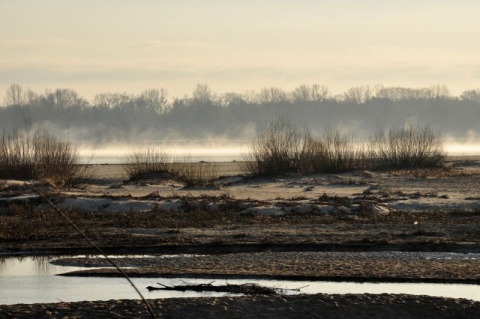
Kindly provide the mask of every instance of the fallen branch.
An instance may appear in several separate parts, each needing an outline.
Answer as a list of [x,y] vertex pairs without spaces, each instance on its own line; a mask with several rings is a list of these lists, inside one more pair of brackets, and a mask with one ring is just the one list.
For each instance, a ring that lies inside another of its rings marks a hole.
[[159,290],[189,291],[204,292],[202,291],[219,292],[234,293],[254,295],[255,294],[272,295],[276,295],[283,291],[283,289],[266,287],[256,284],[252,283],[240,284],[242,285],[230,284],[217,286],[213,286],[212,283],[191,285],[167,286],[160,283],[156,283],[163,287],[157,287],[147,286],[148,291]]

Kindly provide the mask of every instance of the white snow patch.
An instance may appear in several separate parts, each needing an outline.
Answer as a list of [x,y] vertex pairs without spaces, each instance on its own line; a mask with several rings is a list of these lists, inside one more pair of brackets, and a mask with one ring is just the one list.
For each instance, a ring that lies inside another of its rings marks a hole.
[[182,209],[184,204],[185,203],[181,200],[179,199],[175,200],[164,200],[159,202],[155,202],[156,206],[157,209],[161,211],[178,211]]
[[116,200],[105,198],[89,198],[79,197],[77,198],[68,198],[64,199],[56,205],[62,208],[69,209],[78,208],[89,211],[114,212],[127,212],[134,211],[139,212],[150,211],[158,202],[150,201],[120,200]]
[[264,207],[254,207],[246,209],[240,212],[240,215],[256,215],[275,216],[280,216],[285,214],[285,212],[282,208],[278,207],[266,206],[262,206]]

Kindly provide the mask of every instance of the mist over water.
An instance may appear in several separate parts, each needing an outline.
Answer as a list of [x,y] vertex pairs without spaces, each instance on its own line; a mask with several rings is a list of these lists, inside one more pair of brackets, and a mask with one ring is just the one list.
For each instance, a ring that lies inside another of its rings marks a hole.
[[80,159],[81,163],[98,164],[120,164],[124,163],[128,155],[134,150],[144,150],[151,149],[160,150],[172,156],[172,161],[185,159],[189,161],[196,162],[204,161],[207,162],[221,162],[242,161],[248,150],[248,144],[228,144],[216,147],[210,144],[199,144],[193,145],[186,142],[175,145],[170,145],[166,146],[152,143],[148,146],[140,147],[133,145],[128,145],[113,147],[98,148],[94,149],[85,147],[79,149]]
[[358,142],[365,143],[379,129],[397,128],[413,124],[431,127],[444,137],[447,155],[480,155],[480,89],[464,91],[460,96],[453,96],[445,86],[439,85],[423,88],[386,87],[378,85],[354,87],[341,94],[333,95],[324,85],[302,85],[289,92],[276,87],[262,88],[259,92],[237,93],[233,92],[217,93],[204,84],[197,85],[190,96],[179,98],[170,98],[166,89],[149,89],[137,95],[122,93],[98,93],[92,101],[87,101],[73,89],[59,89],[39,94],[14,83],[6,92],[4,106],[0,108],[0,128],[7,134],[15,130],[44,131],[71,142],[79,148],[83,161],[97,163],[119,163],[131,150],[152,148],[164,151],[175,157],[188,157],[193,161],[222,161],[241,160],[258,128],[273,119],[281,117],[308,129],[315,134],[321,134],[325,129],[334,127],[349,134]]
[[[193,162],[198,162],[202,161],[209,162],[223,162],[240,161],[245,160],[245,155],[249,150],[249,145],[247,141],[243,144],[229,144],[218,147],[211,145],[189,145],[186,143],[181,143],[177,145],[170,145],[167,147],[153,144],[147,147],[140,148],[134,145],[128,145],[93,149],[91,148],[79,148],[80,162],[87,164],[123,164],[132,150],[145,150],[149,148],[153,148],[164,151],[172,156],[172,160],[179,159],[186,159]],[[448,156],[480,156],[480,144],[457,143],[451,142],[445,145],[445,151]]]

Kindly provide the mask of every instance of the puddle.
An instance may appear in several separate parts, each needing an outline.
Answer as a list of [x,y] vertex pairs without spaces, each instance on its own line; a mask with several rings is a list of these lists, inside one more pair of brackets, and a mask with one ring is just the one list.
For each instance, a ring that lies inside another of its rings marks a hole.
[[[91,277],[93,278],[54,276],[58,274],[85,268],[52,265],[49,261],[62,257],[10,257],[0,258],[0,304],[35,303],[105,300],[116,299],[140,299],[125,279],[121,278],[111,278]],[[454,284],[389,283],[364,283],[270,280],[256,280],[246,279],[226,280],[216,279],[212,285],[255,283],[269,287],[287,289],[296,289],[302,287],[300,293],[306,293],[347,294],[345,293],[361,294],[365,293],[378,294],[384,293],[422,295],[456,298],[463,298],[480,301],[480,285]],[[157,286],[157,282],[170,286],[188,283],[193,284],[207,283],[213,281],[209,279],[153,278],[131,278],[146,298],[203,297],[210,297],[225,296],[225,293],[209,292],[202,293],[194,292],[164,291],[147,291],[146,286]],[[127,256],[131,258],[152,257],[148,256]],[[292,295],[299,292],[291,291]]]

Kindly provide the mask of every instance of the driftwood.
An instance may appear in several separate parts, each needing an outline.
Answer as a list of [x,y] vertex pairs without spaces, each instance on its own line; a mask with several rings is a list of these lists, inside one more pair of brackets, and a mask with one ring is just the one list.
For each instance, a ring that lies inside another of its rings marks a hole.
[[[146,288],[150,291],[155,290],[164,290],[187,291],[192,291],[201,292],[205,291],[218,292],[234,293],[254,295],[254,294],[271,295],[276,295],[282,293],[285,289],[265,287],[254,283],[248,283],[239,285],[235,284],[229,284],[225,285],[213,286],[212,283],[191,285],[189,284],[177,286],[168,286],[158,283],[156,283],[163,287],[155,287],[149,286]],[[291,289],[297,291],[300,289]]]

